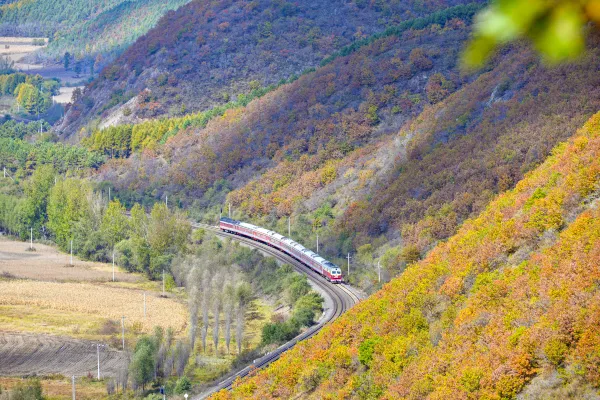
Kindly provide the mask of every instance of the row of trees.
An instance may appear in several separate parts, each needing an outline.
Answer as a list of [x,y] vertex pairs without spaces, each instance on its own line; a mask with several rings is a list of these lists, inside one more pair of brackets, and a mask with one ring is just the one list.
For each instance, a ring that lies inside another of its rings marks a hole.
[[112,254],[116,249],[121,265],[129,270],[143,272],[152,277],[158,277],[164,270],[169,268],[170,262],[174,255],[185,249],[191,228],[184,215],[179,212],[171,212],[163,203],[155,204],[148,216],[140,205],[135,205],[131,211],[131,219],[125,215],[125,209],[118,200],[110,201],[101,193],[95,192],[90,181],[77,178],[62,178],[51,165],[43,165],[36,169],[30,178],[19,185],[24,195],[0,194],[0,228],[24,239],[29,237],[31,227],[35,238],[53,239],[62,249],[69,249],[72,241],[74,252],[86,258],[105,262],[112,258]]
[[[191,127],[204,128],[209,121],[217,117],[223,116],[227,111],[248,105],[252,100],[262,97],[282,85],[297,80],[297,75],[286,80],[282,80],[279,84],[261,88],[257,83],[249,94],[240,94],[237,99],[203,112],[189,114],[182,117],[165,118],[146,121],[133,125],[125,124],[93,131],[90,136],[82,140],[82,144],[91,150],[102,152],[112,158],[126,158],[133,152],[148,149],[155,149],[179,132]],[[140,99],[149,101],[143,92]]]
[[[79,170],[89,168],[95,169],[101,166],[105,161],[103,156],[79,147],[45,141],[31,142],[10,137],[6,138],[0,137],[0,168],[6,167],[12,176],[21,177],[25,177],[29,174],[36,168],[43,165],[48,165],[52,166],[57,174],[63,174],[70,170]],[[15,128],[20,128],[13,131],[9,130],[5,131],[0,128],[0,133],[6,132],[7,135],[15,135],[23,133],[28,134],[35,129],[35,124],[26,126],[15,124]]]

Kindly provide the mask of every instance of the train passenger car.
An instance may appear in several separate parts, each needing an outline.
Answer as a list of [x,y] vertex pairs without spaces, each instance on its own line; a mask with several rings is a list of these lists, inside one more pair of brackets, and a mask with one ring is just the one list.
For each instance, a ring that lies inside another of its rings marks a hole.
[[341,283],[343,279],[340,268],[317,254],[291,239],[272,231],[250,224],[228,218],[221,218],[219,227],[222,231],[247,237],[266,244],[284,252],[301,262],[333,283]]

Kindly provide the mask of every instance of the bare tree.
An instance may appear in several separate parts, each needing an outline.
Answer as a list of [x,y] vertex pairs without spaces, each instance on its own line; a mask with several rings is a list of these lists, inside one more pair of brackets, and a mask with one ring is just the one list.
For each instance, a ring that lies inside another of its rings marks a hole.
[[226,283],[224,291],[224,307],[225,329],[225,339],[228,355],[230,352],[231,330],[232,321],[236,298],[235,297],[235,287],[230,283]]
[[177,376],[181,377],[183,375],[190,356],[190,348],[188,344],[182,341],[178,341],[176,346],[175,357],[175,365]]
[[125,393],[127,389],[128,383],[128,376],[129,370],[128,366],[125,366],[125,367],[119,370],[116,378],[117,382],[117,390],[119,385],[120,384],[123,393]]
[[215,280],[215,286],[213,292],[213,316],[214,320],[213,325],[213,340],[215,352],[215,355],[218,355],[219,334],[220,318],[222,304],[223,288],[223,281],[217,276]]
[[210,297],[211,287],[212,275],[209,270],[204,270],[202,282],[203,284],[202,291],[202,306],[203,320],[202,333],[202,341],[203,351],[206,352],[206,341],[209,325],[209,319]]
[[238,350],[238,354],[241,354],[242,349],[243,337],[245,325],[245,316],[248,304],[251,300],[252,296],[252,292],[249,284],[244,282],[240,284],[237,288],[236,293],[236,299],[238,304],[237,309],[236,334],[236,339]]
[[191,348],[194,348],[197,331],[198,317],[198,291],[196,285],[190,290],[189,302],[190,320],[190,324],[189,339]]

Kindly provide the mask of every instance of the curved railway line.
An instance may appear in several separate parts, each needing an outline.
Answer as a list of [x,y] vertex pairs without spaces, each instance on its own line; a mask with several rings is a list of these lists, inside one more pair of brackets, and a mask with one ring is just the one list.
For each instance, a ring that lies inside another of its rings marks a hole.
[[219,236],[233,239],[257,249],[274,257],[279,260],[289,264],[297,271],[306,275],[312,284],[320,291],[322,295],[329,298],[331,305],[331,309],[326,311],[319,323],[311,327],[292,340],[282,345],[275,350],[255,360],[252,365],[246,367],[228,376],[216,385],[209,388],[200,394],[192,398],[196,399],[203,399],[220,390],[230,389],[237,378],[243,378],[257,369],[263,368],[275,361],[285,352],[301,341],[311,337],[320,331],[323,327],[337,318],[361,300],[361,295],[353,288],[345,283],[339,284],[332,284],[323,277],[297,260],[288,255],[265,244],[240,236],[221,231],[218,227],[197,223],[192,223],[192,229],[203,229]]

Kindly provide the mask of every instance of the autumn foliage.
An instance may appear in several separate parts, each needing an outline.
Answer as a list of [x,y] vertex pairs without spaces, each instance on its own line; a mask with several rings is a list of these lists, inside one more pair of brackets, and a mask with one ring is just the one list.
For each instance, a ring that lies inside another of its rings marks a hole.
[[[547,160],[518,183],[515,188],[497,196],[479,217],[466,221],[455,236],[440,244],[422,261],[411,266],[382,290],[347,313],[313,339],[299,345],[266,370],[247,380],[238,383],[232,393],[221,392],[214,398],[266,398],[299,396],[305,398],[358,398],[509,399],[537,384],[537,396],[561,397],[560,387],[578,383],[571,396],[582,397],[600,387],[600,292],[597,284],[600,278],[600,114],[596,114],[568,142],[558,145]],[[557,373],[562,383],[557,387],[539,384]]]

